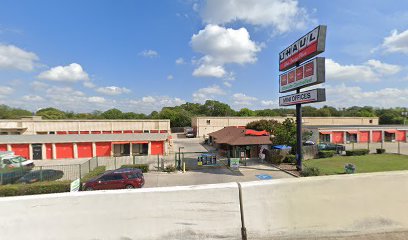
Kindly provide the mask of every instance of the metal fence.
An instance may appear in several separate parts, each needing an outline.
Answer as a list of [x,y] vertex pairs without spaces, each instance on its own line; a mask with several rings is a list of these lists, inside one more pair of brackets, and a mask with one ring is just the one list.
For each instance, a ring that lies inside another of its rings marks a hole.
[[382,143],[352,143],[342,144],[346,146],[346,150],[361,149],[369,149],[371,154],[372,153],[376,153],[376,149],[380,148],[385,149],[386,153],[392,153],[399,154],[408,155],[408,143],[406,142],[384,142]]

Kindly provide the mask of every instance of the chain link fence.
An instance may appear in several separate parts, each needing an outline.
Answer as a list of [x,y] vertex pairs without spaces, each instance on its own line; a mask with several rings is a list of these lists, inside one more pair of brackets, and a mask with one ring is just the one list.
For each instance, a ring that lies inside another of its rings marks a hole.
[[372,153],[376,153],[376,149],[385,149],[385,153],[390,153],[408,155],[408,143],[406,142],[386,142],[380,143],[382,142],[378,143],[351,143],[343,144],[346,148],[346,150],[361,149],[369,149],[371,154]]

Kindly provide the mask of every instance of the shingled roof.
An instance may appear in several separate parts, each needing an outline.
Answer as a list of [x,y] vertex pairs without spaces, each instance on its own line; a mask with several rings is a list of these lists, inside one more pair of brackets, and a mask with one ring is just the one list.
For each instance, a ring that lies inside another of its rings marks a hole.
[[237,145],[269,145],[273,143],[270,139],[270,135],[263,131],[259,132],[252,130],[248,131],[248,130],[244,128],[234,127],[227,127],[222,129],[215,132],[208,134],[213,138],[215,143],[220,144],[226,144],[234,146]]

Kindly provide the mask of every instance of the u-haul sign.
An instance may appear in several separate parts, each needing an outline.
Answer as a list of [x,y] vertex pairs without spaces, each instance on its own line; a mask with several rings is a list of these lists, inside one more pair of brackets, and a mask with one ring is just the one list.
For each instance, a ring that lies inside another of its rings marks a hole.
[[279,98],[279,105],[282,106],[289,106],[299,104],[311,103],[318,102],[322,102],[326,100],[325,89],[321,88],[317,88],[319,89],[314,89],[312,90],[299,93],[285,96]]
[[300,88],[322,83],[325,82],[325,58],[318,57],[293,69],[279,76],[279,92],[282,93],[291,91]]
[[279,55],[279,71],[285,71],[292,67],[296,65],[297,62],[301,62],[313,57],[323,52],[324,52],[325,48],[326,32],[327,27],[324,25],[320,25],[314,29],[289,46],[289,47],[282,51]]

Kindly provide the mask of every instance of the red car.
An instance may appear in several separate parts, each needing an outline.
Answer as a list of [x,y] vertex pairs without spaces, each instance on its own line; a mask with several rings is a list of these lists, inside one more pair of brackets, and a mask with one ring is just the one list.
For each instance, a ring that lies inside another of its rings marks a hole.
[[95,190],[118,189],[126,189],[141,188],[145,183],[143,174],[140,169],[134,169],[127,168],[123,169],[119,169],[106,172],[100,176],[87,182],[83,184],[83,189],[87,191]]

